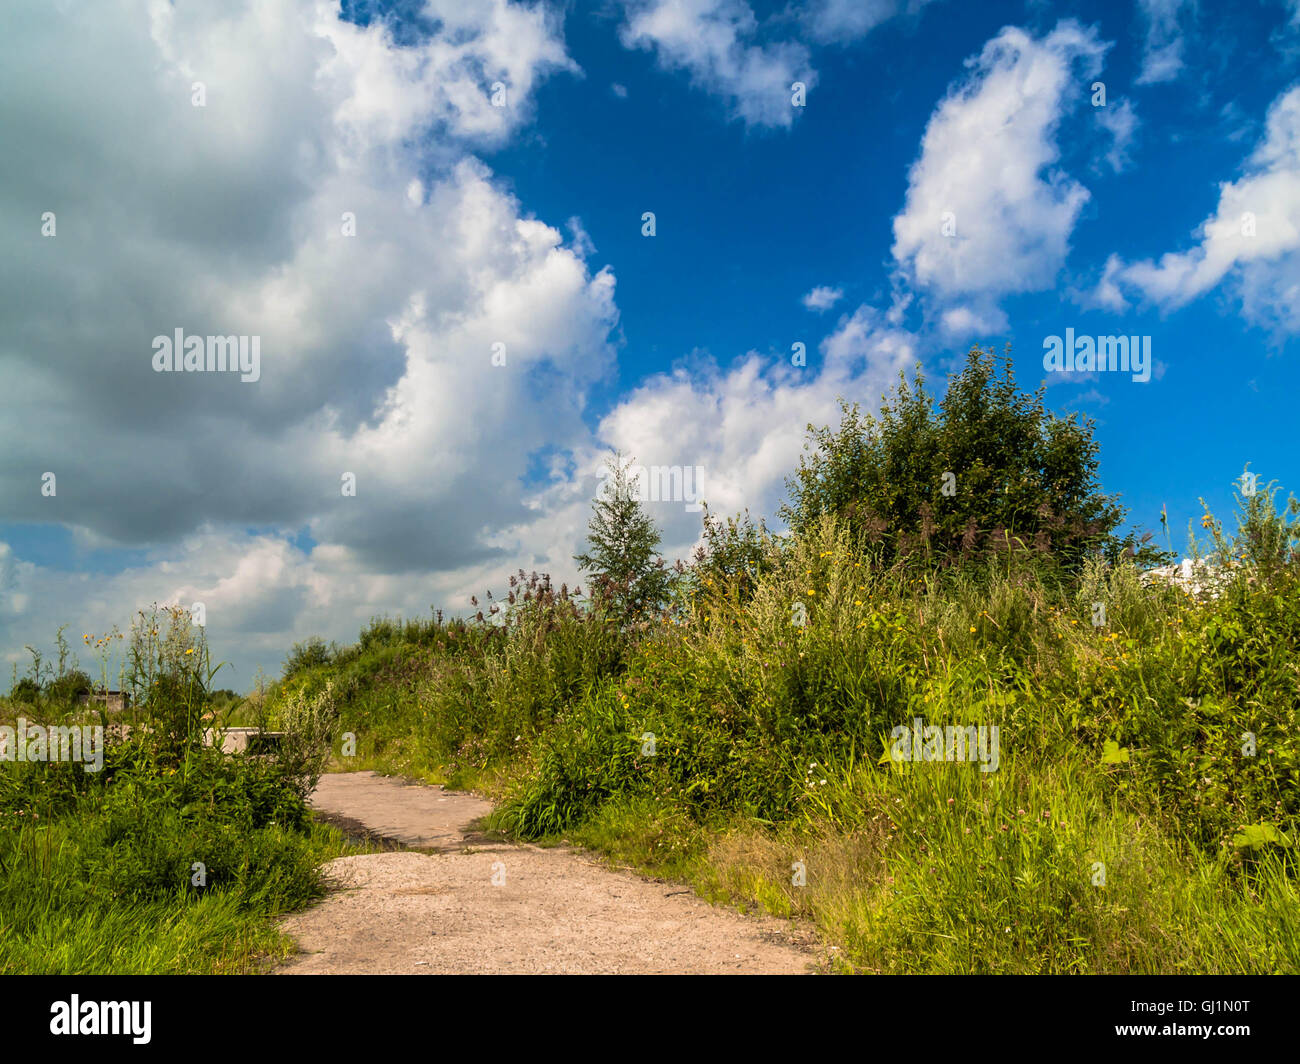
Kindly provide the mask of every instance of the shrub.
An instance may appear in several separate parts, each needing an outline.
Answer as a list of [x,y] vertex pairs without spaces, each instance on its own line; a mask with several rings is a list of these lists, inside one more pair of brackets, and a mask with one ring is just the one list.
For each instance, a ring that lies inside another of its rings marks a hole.
[[288,679],[305,670],[330,664],[331,658],[331,650],[320,636],[313,636],[304,641],[295,643],[285,661],[282,674],[284,679]]

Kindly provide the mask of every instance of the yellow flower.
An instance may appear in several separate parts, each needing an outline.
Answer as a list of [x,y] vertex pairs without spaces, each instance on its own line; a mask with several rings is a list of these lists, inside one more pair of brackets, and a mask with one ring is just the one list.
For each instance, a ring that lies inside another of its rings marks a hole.
[[978,629],[974,626],[971,626],[969,630],[971,634],[972,633],[975,633]]
[[807,590],[807,594],[811,596],[815,596],[816,593],[814,589],[810,588],[808,589]]
[[194,653],[194,648],[188,648],[185,652],[186,656],[187,655]]

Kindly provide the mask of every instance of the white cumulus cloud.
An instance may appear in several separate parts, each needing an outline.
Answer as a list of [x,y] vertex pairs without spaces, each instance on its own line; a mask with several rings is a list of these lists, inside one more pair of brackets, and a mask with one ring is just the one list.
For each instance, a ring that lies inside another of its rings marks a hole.
[[797,109],[792,103],[792,84],[802,82],[810,91],[816,82],[816,72],[811,68],[807,47],[795,41],[759,42],[759,21],[746,0],[626,0],[626,20],[619,33],[624,47],[653,50],[663,68],[686,71],[695,87],[726,99],[732,115],[755,127],[790,127]]
[[1195,247],[1163,254],[1159,259],[1123,264],[1113,256],[1101,284],[1135,291],[1166,310],[1182,306],[1230,278],[1234,283],[1247,319],[1290,332],[1300,331],[1300,86],[1284,92],[1269,107],[1262,138],[1245,162],[1241,178],[1220,184],[1218,208],[1195,229]]
[[[286,645],[313,632],[347,639],[370,613],[456,605],[517,559],[568,566],[580,515],[543,511],[537,499],[549,486],[529,481],[536,454],[591,447],[583,412],[587,390],[614,366],[617,318],[612,271],[586,263],[592,244],[575,218],[569,242],[557,226],[531,216],[473,153],[503,142],[529,120],[542,79],[572,70],[554,10],[541,4],[433,0],[430,36],[399,44],[381,19],[359,28],[325,0],[272,0],[214,5],[108,0],[67,13],[43,0],[13,0],[0,46],[0,134],[4,195],[0,199],[0,374],[0,521],[64,527],[79,544],[136,551],[114,572],[97,575],[14,559],[12,545],[0,551],[0,653],[12,657],[68,621],[80,632],[128,622],[132,610],[153,601],[204,600],[217,653],[238,663],[243,684],[254,661],[275,668]],[[262,377],[152,371],[152,338],[182,327],[188,335],[259,336]],[[57,472],[57,495],[40,494],[42,472]],[[57,235],[41,236],[42,213],[54,212]],[[341,493],[345,472],[356,475],[356,496]]]
[[929,120],[918,158],[911,168],[904,208],[894,220],[893,254],[909,283],[944,302],[964,301],[967,313],[953,317],[952,326],[997,321],[996,299],[1004,294],[1050,288],[1066,258],[1073,229],[1090,192],[1058,167],[1057,133],[1062,117],[1100,70],[1106,46],[1093,31],[1067,19],[1041,38],[1014,27],[1004,29],[968,62],[969,74],[951,89]]

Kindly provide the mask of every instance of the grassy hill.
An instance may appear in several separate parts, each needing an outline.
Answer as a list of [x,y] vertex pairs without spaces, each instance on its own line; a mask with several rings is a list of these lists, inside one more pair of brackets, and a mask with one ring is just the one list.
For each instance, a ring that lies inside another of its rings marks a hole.
[[[1300,565],[1252,566],[1250,536],[1224,543],[1229,578],[1216,598],[1142,580],[1133,564],[1094,561],[1071,571],[1032,551],[1012,551],[960,566],[882,565],[878,555],[829,518],[797,537],[773,540],[748,579],[714,580],[701,568],[684,574],[675,605],[654,623],[620,629],[541,577],[516,576],[500,608],[472,621],[373,621],[353,647],[300,644],[268,706],[327,696],[338,701],[339,729],[356,741],[337,768],[379,768],[478,789],[501,800],[497,823],[523,839],[579,841],[646,870],[681,878],[716,899],[813,920],[846,970],[877,972],[1294,972],[1300,970],[1300,909],[1294,847],[1300,803]],[[998,762],[950,760],[946,732],[938,760],[898,760],[893,728],[997,726]]]

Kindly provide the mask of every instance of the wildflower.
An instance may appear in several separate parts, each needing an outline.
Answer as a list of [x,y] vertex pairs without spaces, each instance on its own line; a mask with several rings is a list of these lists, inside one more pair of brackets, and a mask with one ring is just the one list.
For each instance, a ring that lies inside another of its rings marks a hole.
[[978,629],[974,626],[971,626],[969,630],[971,633],[975,633]]

